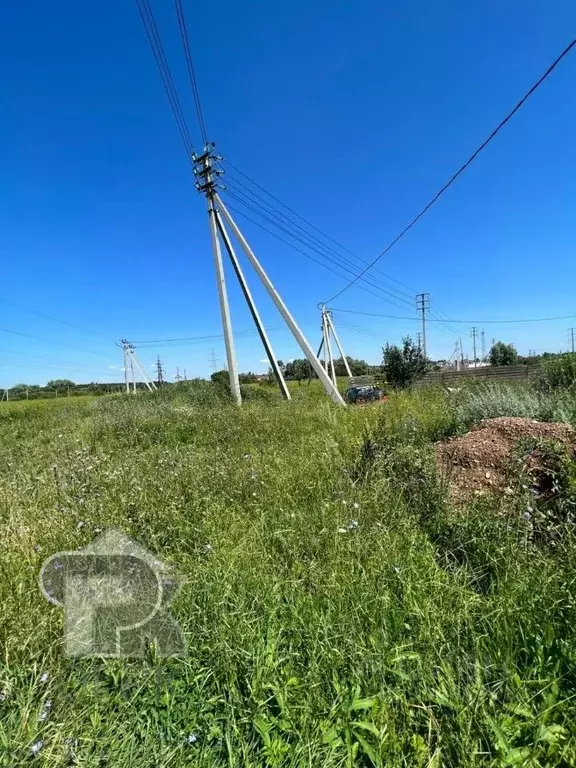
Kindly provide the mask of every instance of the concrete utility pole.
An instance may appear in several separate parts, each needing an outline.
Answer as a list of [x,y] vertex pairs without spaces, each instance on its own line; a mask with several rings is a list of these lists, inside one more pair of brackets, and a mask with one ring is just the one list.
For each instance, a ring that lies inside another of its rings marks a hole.
[[124,338],[121,343],[123,348],[124,358],[126,392],[130,392],[129,381],[127,371],[129,366],[132,383],[132,391],[135,395],[137,389],[135,373],[135,366],[141,375],[145,384],[149,391],[157,390],[157,386],[152,380],[140,362],[136,355],[134,345]]
[[218,164],[223,159],[214,153],[214,143],[207,143],[202,154],[193,153],[194,173],[197,178],[196,189],[206,196],[223,326],[231,391],[236,404],[241,404],[241,395],[236,364],[231,322],[224,271],[222,262],[221,239],[229,257],[267,354],[272,369],[284,397],[290,400],[290,394],[285,382],[284,377],[257,311],[229,237],[227,227],[238,243],[315,372],[334,402],[345,407],[345,402],[329,375],[318,359],[262,266],[217,191],[220,187],[215,181],[222,172]]
[[482,356],[482,360],[484,363],[486,359],[485,338],[485,331],[486,330],[482,329],[481,334],[481,342]]
[[416,302],[417,310],[421,313],[422,321],[422,344],[421,348],[423,353],[424,358],[427,358],[426,326],[426,312],[429,308],[430,304],[430,297],[429,293],[421,293],[416,296]]
[[184,381],[187,381],[187,376],[186,369],[184,369],[184,376],[183,374]]
[[571,351],[574,355],[575,351],[575,333],[576,329],[573,327],[569,329],[569,332],[571,336]]
[[474,365],[475,369],[477,367],[476,358],[476,341],[478,333],[478,329],[475,326],[471,328],[470,334],[472,338],[473,342],[473,357]]

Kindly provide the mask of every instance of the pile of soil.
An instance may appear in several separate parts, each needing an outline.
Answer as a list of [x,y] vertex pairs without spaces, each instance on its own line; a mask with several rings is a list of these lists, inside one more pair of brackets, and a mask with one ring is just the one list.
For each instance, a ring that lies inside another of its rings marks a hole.
[[568,424],[560,423],[547,423],[520,417],[500,417],[482,421],[464,436],[451,438],[436,444],[436,459],[440,471],[449,484],[450,494],[454,500],[469,498],[502,486],[505,479],[505,473],[512,453],[519,441],[525,438],[541,438],[552,439],[572,448],[576,448],[576,429]]

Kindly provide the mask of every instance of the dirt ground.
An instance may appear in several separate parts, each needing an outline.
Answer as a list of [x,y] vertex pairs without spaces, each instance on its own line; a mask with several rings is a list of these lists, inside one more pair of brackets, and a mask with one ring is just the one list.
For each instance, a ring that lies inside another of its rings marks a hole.
[[541,422],[525,418],[511,417],[500,417],[482,421],[466,434],[437,443],[435,447],[438,466],[442,474],[449,483],[450,494],[454,500],[463,500],[503,486],[510,455],[519,441],[525,438],[543,438],[552,439],[576,449],[576,429],[568,424]]

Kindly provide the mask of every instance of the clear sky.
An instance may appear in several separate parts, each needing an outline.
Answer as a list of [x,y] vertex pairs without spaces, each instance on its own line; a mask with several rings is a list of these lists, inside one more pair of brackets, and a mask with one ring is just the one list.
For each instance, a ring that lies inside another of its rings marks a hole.
[[[31,1],[6,5],[0,30],[2,120],[0,152],[1,188],[0,386],[65,377],[80,381],[120,379],[121,353],[112,340],[124,337],[134,340],[216,335],[222,332],[204,202],[193,187],[184,151],[133,0],[101,0],[97,3]],[[576,32],[576,6],[572,0],[464,3],[460,1],[384,3],[375,0],[194,3],[184,0],[208,132],[228,160],[363,259],[370,260],[406,225],[565,47]],[[411,232],[379,264],[405,293],[430,292],[433,307],[448,317],[475,320],[575,314],[576,252],[576,157],[574,149],[576,55],[573,51],[465,174]],[[329,298],[345,281],[238,217],[261,260],[314,346],[319,342],[318,302]],[[418,322],[334,313],[347,354],[380,362],[382,345],[418,330]],[[484,324],[487,336],[514,342],[520,351],[565,349],[573,320],[521,325]],[[201,143],[171,0],[151,0],[195,142]],[[141,351],[147,366],[160,354],[170,377],[178,366],[191,376],[210,374],[212,349],[222,365],[224,344],[219,340]],[[253,274],[247,273],[279,358],[302,356]],[[363,312],[416,316],[412,306],[391,304],[354,286],[333,305]],[[238,336],[237,353],[240,370],[266,370],[256,334]],[[450,356],[457,336],[436,325],[428,330],[431,357]],[[230,273],[230,298],[235,331],[250,329],[251,321]],[[468,323],[459,327],[465,348],[471,349]],[[39,317],[25,308],[71,323],[74,328]]]

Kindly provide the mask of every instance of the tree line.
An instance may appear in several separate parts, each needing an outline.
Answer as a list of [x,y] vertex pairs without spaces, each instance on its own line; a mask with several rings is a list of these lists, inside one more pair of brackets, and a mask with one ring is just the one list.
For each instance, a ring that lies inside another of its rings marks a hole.
[[[388,344],[382,350],[383,355],[381,365],[370,365],[367,361],[346,356],[346,360],[353,376],[372,375],[381,376],[389,386],[396,388],[405,388],[424,376],[428,370],[440,370],[442,361],[433,362],[425,358],[422,349],[407,335],[400,345]],[[64,396],[76,396],[84,394],[100,395],[124,391],[126,384],[117,382],[78,384],[68,379],[53,379],[44,385],[19,383],[3,391],[2,399],[33,399]],[[505,366],[522,364],[535,365],[563,355],[546,352],[539,356],[521,357],[513,345],[498,341],[492,345],[488,355],[488,363],[493,366]],[[285,362],[278,360],[278,364],[287,381],[306,381],[317,377],[306,357]],[[250,371],[239,374],[240,383],[275,383],[273,372],[270,368],[267,374],[258,374]],[[228,386],[228,370],[220,370],[211,375],[211,381]],[[346,377],[348,373],[342,357],[334,359],[336,377]],[[178,386],[177,382],[162,382],[162,386]],[[137,383],[137,389],[145,389],[144,383]]]

